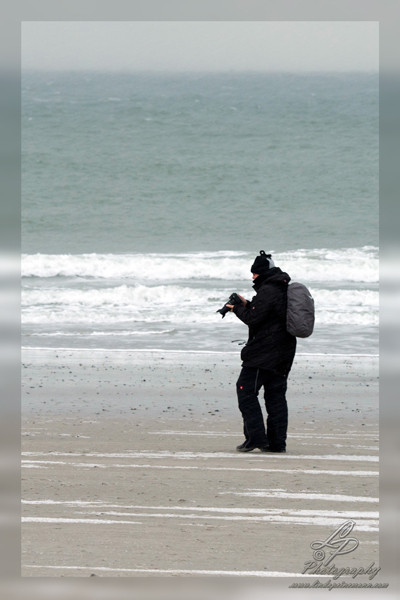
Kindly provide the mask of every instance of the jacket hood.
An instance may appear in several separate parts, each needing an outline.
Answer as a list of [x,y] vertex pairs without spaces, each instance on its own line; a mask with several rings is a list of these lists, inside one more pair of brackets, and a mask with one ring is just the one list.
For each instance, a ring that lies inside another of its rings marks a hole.
[[261,274],[254,280],[253,289],[257,290],[263,285],[269,283],[278,283],[283,285],[287,285],[291,279],[287,273],[282,271],[279,267],[274,267],[270,269],[265,273]]

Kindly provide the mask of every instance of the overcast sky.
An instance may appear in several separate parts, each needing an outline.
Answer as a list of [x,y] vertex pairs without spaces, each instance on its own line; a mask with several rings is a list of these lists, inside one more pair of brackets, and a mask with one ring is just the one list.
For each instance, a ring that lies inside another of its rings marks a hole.
[[379,65],[378,46],[378,23],[369,21],[339,22],[279,22],[275,21],[263,22],[221,22],[217,21],[145,22],[23,22],[22,27],[22,68],[48,70],[63,69],[143,71],[232,71],[377,71]]

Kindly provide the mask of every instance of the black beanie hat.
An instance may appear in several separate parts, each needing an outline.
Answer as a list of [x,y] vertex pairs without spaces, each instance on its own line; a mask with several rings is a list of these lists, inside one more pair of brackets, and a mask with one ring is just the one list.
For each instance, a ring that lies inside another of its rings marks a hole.
[[264,250],[260,250],[260,255],[256,257],[254,262],[251,268],[251,272],[259,275],[267,272],[271,268],[275,266],[270,254],[266,254]]

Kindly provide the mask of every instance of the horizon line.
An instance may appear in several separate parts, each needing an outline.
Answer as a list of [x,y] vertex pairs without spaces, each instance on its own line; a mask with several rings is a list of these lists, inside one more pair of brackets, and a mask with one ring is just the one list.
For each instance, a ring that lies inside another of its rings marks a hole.
[[380,70],[375,68],[367,69],[347,69],[343,70],[337,69],[328,69],[324,70],[318,69],[293,70],[289,69],[224,69],[212,70],[204,69],[156,69],[152,68],[144,69],[106,68],[86,67],[88,68],[74,67],[61,67],[43,68],[39,66],[33,67],[27,67],[21,66],[20,72],[51,73],[93,73],[116,74],[150,74],[167,75],[188,74],[192,75],[237,74],[264,74],[295,75],[318,74],[379,74]]

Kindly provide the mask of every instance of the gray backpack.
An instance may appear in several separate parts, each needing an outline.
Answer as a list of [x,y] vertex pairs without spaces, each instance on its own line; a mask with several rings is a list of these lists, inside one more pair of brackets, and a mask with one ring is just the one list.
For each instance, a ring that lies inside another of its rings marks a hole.
[[286,327],[288,332],[295,337],[304,338],[309,337],[313,331],[315,319],[315,314],[314,301],[309,291],[305,285],[297,282],[293,282],[288,285],[287,300],[287,306]]

